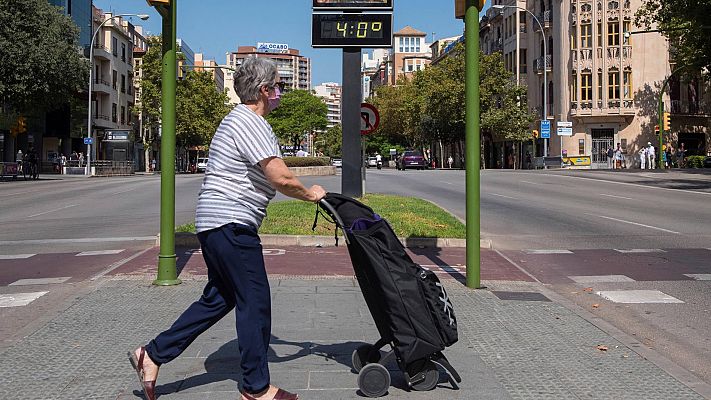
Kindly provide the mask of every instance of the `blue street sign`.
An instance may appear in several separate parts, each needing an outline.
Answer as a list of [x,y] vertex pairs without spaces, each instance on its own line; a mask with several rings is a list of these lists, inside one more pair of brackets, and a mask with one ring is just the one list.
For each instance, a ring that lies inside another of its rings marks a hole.
[[83,140],[85,145],[89,145],[93,144],[93,138],[87,137],[86,136]]
[[541,138],[550,138],[551,130],[551,124],[549,120],[542,120],[540,123],[540,132]]

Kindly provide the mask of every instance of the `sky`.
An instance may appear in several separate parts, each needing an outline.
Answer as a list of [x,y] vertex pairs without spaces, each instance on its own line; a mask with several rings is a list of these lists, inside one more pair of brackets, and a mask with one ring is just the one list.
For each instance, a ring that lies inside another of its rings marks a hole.
[[[187,43],[194,52],[203,52],[206,59],[214,59],[219,64],[226,64],[226,52],[236,51],[238,46],[256,46],[256,42],[285,43],[312,60],[312,85],[328,82],[341,82],[341,63],[342,53],[340,49],[315,49],[311,47],[311,0],[179,0],[178,7],[177,35]],[[454,0],[395,0],[394,25],[395,32],[408,25],[428,34],[427,43],[432,42],[432,32],[438,38],[462,35],[464,22],[454,18]],[[129,20],[135,25],[142,25],[149,34],[160,34],[161,18],[155,10],[147,5],[146,0],[94,0],[94,5],[106,12],[123,13],[150,14],[150,19],[145,22],[136,17]]]

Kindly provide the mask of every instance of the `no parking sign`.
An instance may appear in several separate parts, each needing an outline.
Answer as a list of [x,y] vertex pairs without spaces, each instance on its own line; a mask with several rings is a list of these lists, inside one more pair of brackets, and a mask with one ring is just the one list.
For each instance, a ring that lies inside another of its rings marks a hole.
[[378,127],[380,118],[379,113],[376,107],[370,104],[366,103],[361,103],[361,135],[366,135],[371,133],[375,131]]

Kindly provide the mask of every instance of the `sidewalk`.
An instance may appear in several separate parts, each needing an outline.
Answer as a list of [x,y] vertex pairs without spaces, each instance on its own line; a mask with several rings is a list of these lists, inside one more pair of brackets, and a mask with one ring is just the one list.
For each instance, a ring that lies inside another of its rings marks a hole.
[[[429,392],[406,392],[402,375],[391,365],[393,386],[386,397],[404,399],[701,399],[704,398],[622,343],[572,311],[538,293],[540,287],[536,283],[495,281],[483,282],[489,289],[472,291],[452,278],[444,281],[452,299],[459,322],[459,342],[444,352],[464,379],[460,387],[455,391],[443,374],[437,388]],[[156,287],[151,285],[152,276],[115,276],[98,282],[95,289],[35,332],[0,354],[0,399],[138,399],[142,395],[135,375],[126,359],[126,352],[149,339],[166,327],[201,293],[205,277],[185,274],[183,284],[173,287]],[[276,277],[272,279],[273,336],[270,354],[273,384],[298,392],[303,399],[363,399],[357,390],[357,376],[351,369],[351,353],[360,343],[374,343],[378,336],[357,284],[351,277]],[[195,341],[181,357],[162,368],[158,382],[160,399],[237,399],[240,378],[234,316],[230,314]],[[507,295],[520,300],[502,300]]]

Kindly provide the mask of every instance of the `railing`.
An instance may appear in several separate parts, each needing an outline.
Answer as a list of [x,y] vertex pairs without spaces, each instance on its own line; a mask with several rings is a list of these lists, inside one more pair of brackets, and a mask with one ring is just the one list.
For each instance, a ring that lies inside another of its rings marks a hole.
[[503,49],[503,40],[504,39],[500,38],[492,41],[491,47],[491,51],[493,52],[500,51]]
[[92,161],[92,166],[97,176],[109,176],[126,175],[130,175],[134,174],[134,161],[115,161],[101,160]]
[[[550,28],[551,24],[552,17],[552,13],[551,10],[547,10],[542,13],[538,15],[537,16],[539,21],[540,21],[544,28]],[[538,24],[533,25],[537,27]]]
[[708,104],[703,101],[674,100],[672,100],[671,105],[671,112],[676,114],[693,115],[707,115],[711,114],[711,110],[708,109]]
[[94,81],[95,84],[99,84],[109,86],[111,86],[109,82],[103,79],[97,78]]
[[98,119],[102,120],[109,121],[109,116],[101,114],[95,114],[94,119]]
[[545,59],[545,66],[547,71],[551,71],[552,65],[552,57],[551,55],[547,55],[544,57],[540,57],[535,60],[534,67],[536,73],[541,74],[543,73],[544,61]]
[[519,32],[522,33],[526,33],[527,31],[527,26],[525,22],[519,24]]

